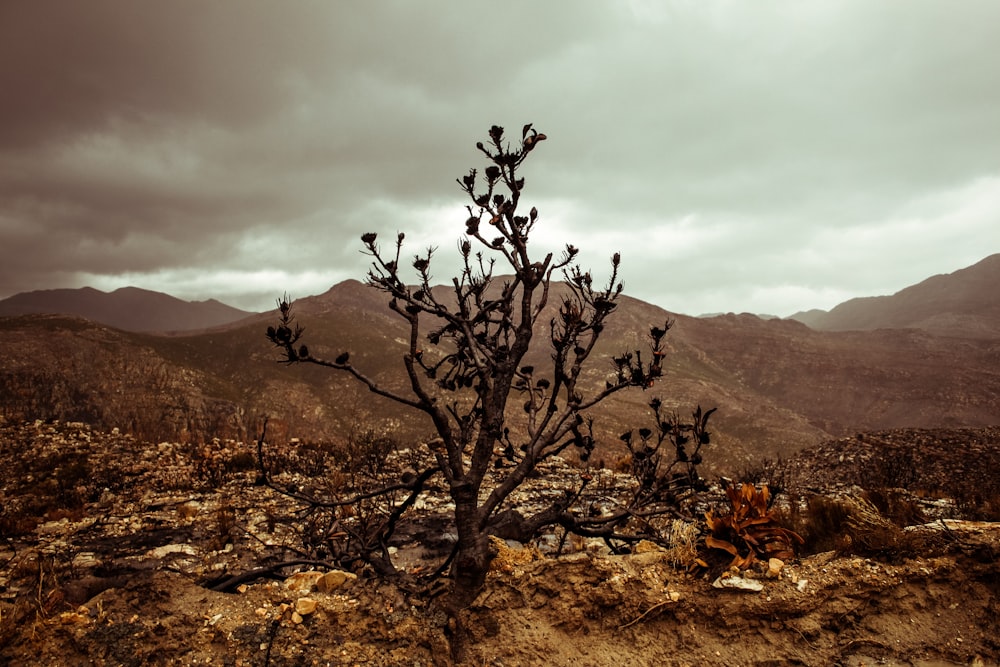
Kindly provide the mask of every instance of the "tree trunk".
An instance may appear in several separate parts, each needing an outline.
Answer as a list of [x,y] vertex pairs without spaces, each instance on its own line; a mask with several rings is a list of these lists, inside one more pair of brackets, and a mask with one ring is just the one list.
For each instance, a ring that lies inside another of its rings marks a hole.
[[452,597],[453,611],[457,611],[470,605],[483,587],[490,564],[495,554],[491,550],[487,532],[480,528],[477,494],[469,488],[453,490],[452,496],[456,504],[455,512],[458,541],[456,555],[451,568],[453,582]]

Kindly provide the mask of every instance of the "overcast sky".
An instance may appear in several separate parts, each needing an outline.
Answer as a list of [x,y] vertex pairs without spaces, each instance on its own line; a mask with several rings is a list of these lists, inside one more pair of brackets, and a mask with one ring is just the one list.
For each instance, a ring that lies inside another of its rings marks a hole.
[[585,267],[604,277],[611,252],[621,251],[626,292],[678,313],[741,311],[786,315],[809,308],[829,308],[851,297],[892,293],[934,274],[953,272],[1000,250],[1000,2],[899,0],[815,2],[614,1],[210,2],[25,1],[0,3],[0,298],[35,289],[90,286],[107,291],[130,284],[192,300],[215,298],[246,310],[268,310],[283,292],[305,297],[367,272],[358,237],[364,232],[407,233],[410,255],[439,245],[435,276],[445,283],[452,276],[455,241],[464,233],[465,201],[454,180],[481,163],[474,144],[496,123],[516,136],[527,121],[550,137],[526,162],[524,202],[541,212],[535,242],[542,252],[576,244]]

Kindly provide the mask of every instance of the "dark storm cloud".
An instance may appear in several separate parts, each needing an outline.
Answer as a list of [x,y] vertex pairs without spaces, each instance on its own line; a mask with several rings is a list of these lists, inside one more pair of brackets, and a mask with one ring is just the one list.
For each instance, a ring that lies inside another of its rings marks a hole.
[[537,239],[557,248],[568,239],[585,249],[585,261],[601,268],[610,248],[624,251],[630,292],[681,311],[770,310],[832,305],[842,298],[902,287],[933,273],[954,270],[997,250],[1000,91],[995,81],[1000,6],[992,3],[578,2],[575,4],[406,2],[23,3],[0,8],[0,89],[8,92],[0,116],[0,297],[28,289],[89,283],[106,289],[130,283],[191,298],[217,297],[243,307],[266,308],[285,289],[309,294],[366,271],[356,238],[363,231],[407,231],[414,253],[429,245],[441,245],[440,278],[447,279],[449,249],[461,227],[462,201],[453,180],[477,164],[473,145],[490,124],[533,122],[551,138],[526,170],[529,191],[549,226]]

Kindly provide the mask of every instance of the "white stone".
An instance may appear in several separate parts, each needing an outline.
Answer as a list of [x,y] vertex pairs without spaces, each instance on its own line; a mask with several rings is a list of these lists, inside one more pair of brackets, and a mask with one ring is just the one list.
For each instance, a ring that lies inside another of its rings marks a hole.
[[170,544],[155,548],[146,553],[147,557],[156,558],[163,558],[168,555],[176,553],[182,553],[186,555],[196,555],[196,550],[191,544]]
[[763,590],[763,584],[759,581],[753,579],[749,579],[741,576],[728,576],[717,578],[712,585],[713,587],[748,591],[753,592],[758,592]]

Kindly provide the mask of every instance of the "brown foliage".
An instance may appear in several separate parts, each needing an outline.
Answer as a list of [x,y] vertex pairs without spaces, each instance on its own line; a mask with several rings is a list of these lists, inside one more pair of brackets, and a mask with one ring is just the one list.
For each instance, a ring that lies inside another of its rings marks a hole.
[[706,522],[712,534],[705,537],[705,545],[712,549],[720,549],[734,556],[730,566],[745,570],[757,559],[779,558],[785,560],[793,558],[796,544],[802,545],[804,539],[796,533],[779,525],[770,505],[771,495],[766,485],[760,488],[746,482],[740,487],[733,485],[725,488],[731,507],[727,513],[717,516],[712,509],[706,513]]

